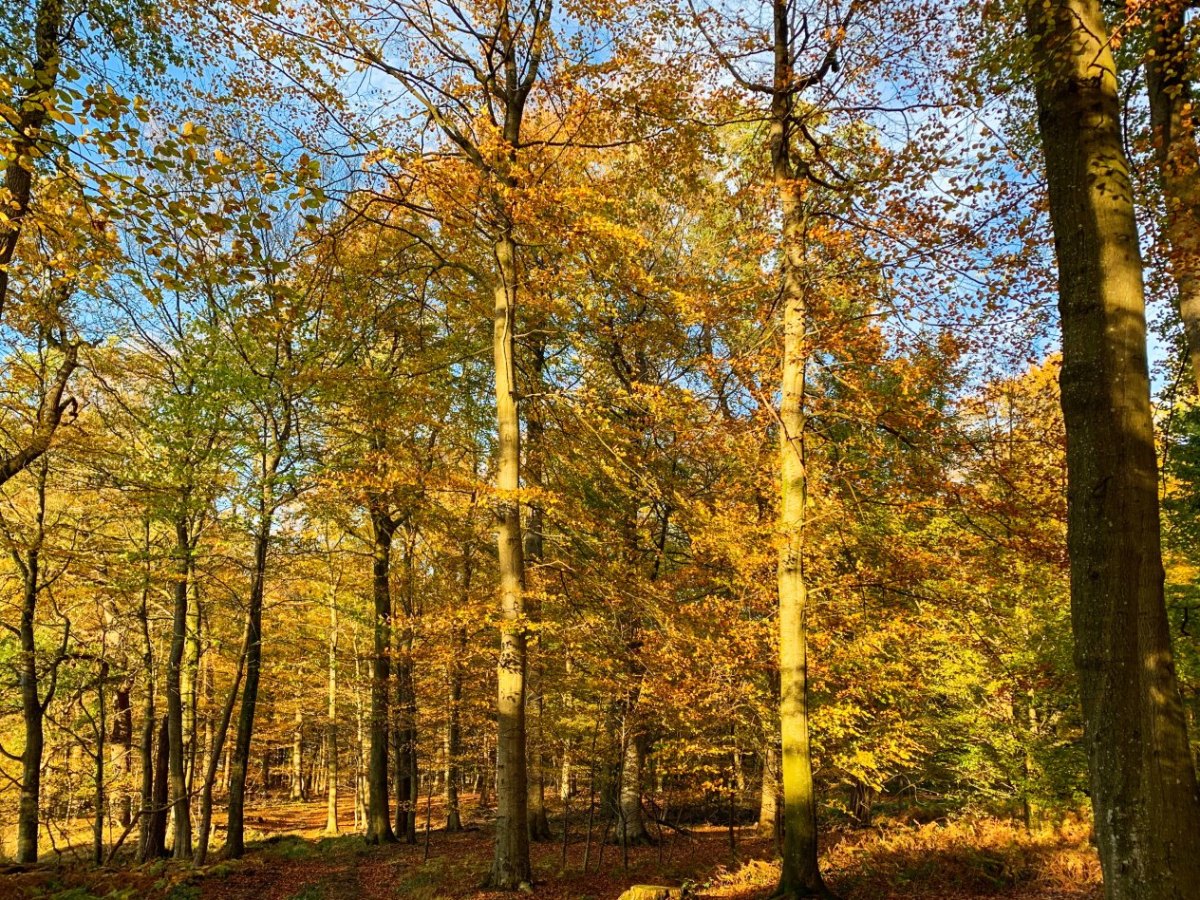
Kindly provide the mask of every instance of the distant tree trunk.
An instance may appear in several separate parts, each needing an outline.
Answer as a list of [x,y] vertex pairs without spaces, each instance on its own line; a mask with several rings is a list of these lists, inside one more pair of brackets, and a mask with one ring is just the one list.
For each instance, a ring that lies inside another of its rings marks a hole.
[[496,486],[498,490],[497,527],[501,621],[497,703],[496,786],[497,809],[495,854],[488,884],[495,889],[514,889],[531,882],[527,802],[525,678],[527,668],[524,589],[524,567],[520,507],[516,499],[520,486],[520,423],[515,361],[515,316],[517,300],[516,243],[509,227],[498,239],[494,248],[498,276],[495,288],[494,342],[495,386],[497,404],[498,442]]
[[166,836],[169,807],[169,726],[168,717],[164,716],[159,725],[156,744],[154,772],[146,859],[164,858],[167,854],[166,845]]
[[[97,681],[96,745],[94,755],[94,779],[93,862],[97,867],[102,864],[104,857],[104,828],[106,799],[105,782],[105,744],[107,724],[106,711],[105,683],[108,677],[109,663],[101,657]],[[103,637],[101,644],[103,653]]]
[[210,769],[214,755],[220,751],[214,747],[215,735],[215,729],[213,720],[216,698],[214,681],[215,675],[215,669],[212,659],[212,654],[208,654],[205,660],[204,691],[206,713],[203,718],[203,749],[201,767],[201,773],[207,773]]
[[144,863],[155,856],[154,833],[155,814],[154,805],[155,765],[154,742],[156,718],[154,653],[149,621],[148,599],[151,576],[151,551],[150,524],[147,518],[143,523],[144,545],[143,550],[145,563],[138,616],[143,643],[142,660],[146,679],[140,749],[141,771],[138,861]]
[[1193,378],[1200,391],[1200,147],[1197,143],[1196,118],[1190,72],[1195,50],[1189,42],[1186,22],[1187,10],[1196,6],[1194,0],[1159,0],[1145,6],[1150,50],[1144,65],[1155,151],[1160,173],[1166,217],[1162,228],[1170,254],[1170,267],[1178,292],[1178,308],[1184,327],[1191,360]]
[[[21,757],[21,773],[16,859],[19,864],[30,864],[37,861],[40,818],[41,773],[44,748],[44,719],[46,704],[40,696],[35,635],[35,625],[40,573],[40,539],[23,556],[13,556],[21,565],[22,599],[19,629],[21,652],[21,696],[24,736],[24,747]],[[44,513],[44,475],[42,485],[39,521]]]
[[369,726],[370,745],[367,772],[368,795],[367,826],[367,841],[374,844],[395,842],[396,838],[389,818],[388,779],[388,737],[392,611],[390,588],[390,559],[392,540],[397,524],[384,509],[381,501],[373,501],[370,511],[373,540],[374,653],[372,658],[371,703]]
[[304,784],[303,759],[303,712],[298,709],[295,715],[295,726],[293,730],[293,738],[291,760],[290,799],[295,800],[306,800],[306,792]]
[[419,776],[417,752],[416,707],[415,687],[412,670],[411,628],[406,627],[406,634],[403,640],[405,648],[396,668],[396,765],[395,794],[397,807],[395,814],[395,833],[397,838],[414,845],[417,840],[416,814],[419,797]]
[[[192,542],[186,508],[180,510],[175,521],[175,581],[173,587],[172,637],[169,656],[166,687],[169,751],[170,799],[174,825],[174,839],[173,854],[175,858],[190,858],[192,854],[190,803],[185,770],[184,726],[182,686],[182,665],[187,634],[189,598],[188,588]],[[185,490],[184,505],[189,494]]]
[[851,784],[850,818],[857,828],[868,828],[872,825],[874,791],[872,787],[856,777]]
[[649,842],[650,836],[645,827],[642,805],[642,778],[644,766],[645,738],[641,731],[636,712],[632,711],[626,714],[623,724],[623,742],[619,786],[619,822],[615,836],[617,841],[626,847]]
[[338,640],[338,616],[336,591],[331,588],[328,601],[329,615],[328,658],[328,697],[326,731],[326,790],[327,810],[325,831],[326,835],[336,835],[339,831],[337,808],[338,800],[338,745],[337,722],[337,662]]
[[[459,805],[460,760],[462,751],[461,740],[462,660],[467,648],[467,635],[465,626],[459,625],[456,630],[456,651],[448,666],[449,700],[445,745],[445,804],[447,811],[446,832],[456,832],[462,830],[461,815]],[[469,608],[471,585],[473,572],[472,543],[469,536],[463,541],[463,569],[461,585],[460,604],[463,611]]]
[[766,743],[763,758],[760,807],[757,828],[760,835],[774,837],[777,841],[780,836],[779,774],[779,759],[776,735],[771,734]]
[[1131,181],[1123,144],[1116,69],[1099,0],[1030,1],[1026,7],[1041,136],[1058,261],[1063,344],[1061,393],[1067,440],[1068,516],[1072,621],[1091,776],[1091,798],[1107,897],[1116,900],[1195,898],[1200,887],[1200,807],[1182,703],[1176,679],[1164,600],[1158,498],[1158,477],[1148,371],[1142,268]]
[[[543,718],[544,711],[545,649],[538,639],[531,651],[533,662],[526,704],[529,713],[527,766],[528,788],[528,827],[530,841],[548,841],[552,836],[545,805],[545,756]],[[544,425],[541,407],[536,401],[527,404],[524,475],[527,485],[536,491],[544,488]],[[528,526],[524,534],[524,558],[526,569],[539,577],[544,555],[545,512],[541,502],[535,499],[529,506]],[[533,393],[542,391],[546,354],[544,327],[539,321],[532,326],[530,388]],[[529,608],[530,619],[535,623],[541,620],[540,602],[533,602]]]
[[403,588],[401,598],[404,614],[403,629],[398,639],[398,658],[395,675],[396,687],[396,768],[395,793],[397,806],[395,816],[395,831],[397,838],[411,844],[417,843],[417,812],[420,790],[417,739],[417,701],[413,667],[414,621],[417,612],[415,593],[415,559],[417,532],[415,527],[409,526],[406,531],[403,559]]
[[200,593],[196,577],[194,556],[189,555],[188,583],[191,591],[187,617],[187,636],[181,678],[181,693],[184,705],[183,716],[185,780],[188,797],[193,796],[197,757],[199,747],[198,738],[199,708],[201,677],[201,622]]
[[[228,858],[240,858],[244,853],[244,818],[246,781],[250,757],[260,678],[262,653],[262,612],[265,588],[265,580],[273,517],[268,505],[260,508],[259,527],[255,535],[253,561],[247,611],[246,672],[235,737],[228,765],[228,808],[227,831],[224,853]],[[264,794],[270,786],[265,776],[263,783]]]
[[129,677],[116,692],[114,703],[114,723],[111,738],[112,744],[118,748],[122,780],[118,818],[119,823],[123,828],[131,825],[133,804],[130,786],[133,769],[133,716],[130,698],[133,678]]
[[[205,864],[210,842],[213,796],[217,775],[217,767],[226,744],[227,735],[245,669],[251,638],[249,625],[244,635],[233,680],[222,708],[209,751],[206,755],[206,762],[201,788],[198,833],[193,861],[198,867]],[[225,756],[226,773],[229,766],[229,756]]]

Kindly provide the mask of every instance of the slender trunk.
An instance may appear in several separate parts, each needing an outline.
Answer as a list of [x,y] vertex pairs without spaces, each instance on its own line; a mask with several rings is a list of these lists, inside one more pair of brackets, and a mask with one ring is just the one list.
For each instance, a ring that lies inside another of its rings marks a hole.
[[[462,824],[459,803],[460,760],[462,751],[461,740],[461,708],[463,677],[461,661],[467,651],[467,634],[465,626],[461,625],[456,629],[456,653],[448,665],[449,704],[446,733],[445,803],[447,811],[446,832],[462,831]],[[473,570],[472,543],[469,536],[464,540],[463,555],[463,569],[460,599],[461,608],[465,610],[469,607]]]
[[[108,676],[108,662],[101,659],[97,683],[97,705],[94,783],[93,863],[98,866],[102,864],[104,857],[104,814],[106,801],[105,782],[105,744],[107,723],[106,714],[106,703],[104,686]],[[101,644],[103,653],[103,637]]]
[[1117,76],[1099,0],[1030,1],[1026,18],[1034,52],[1035,88],[1058,261],[1063,343],[1061,394],[1067,438],[1068,516],[1072,621],[1091,779],[1091,796],[1106,894],[1112,900],[1178,900],[1200,896],[1200,809],[1183,708],[1174,670],[1163,589],[1156,458],[1147,360],[1143,276],[1131,181],[1123,146]]
[[[235,737],[228,763],[228,810],[226,844],[223,851],[228,858],[240,858],[244,852],[244,817],[246,782],[250,756],[260,679],[262,652],[262,613],[267,562],[273,518],[269,506],[264,506],[260,511],[260,521],[254,544],[254,559],[247,610],[246,671]],[[263,792],[269,787],[264,777]]]
[[779,651],[781,684],[780,705],[784,815],[781,880],[777,893],[780,897],[824,896],[828,893],[819,870],[815,788],[812,771],[807,684],[807,595],[803,562],[807,488],[804,396],[805,392],[807,301],[801,279],[803,260],[802,183],[797,179],[791,155],[793,61],[792,56],[792,26],[786,0],[774,0],[775,64],[770,130],[770,146],[774,183],[780,199],[782,226],[781,301],[783,312],[783,350],[779,423],[781,492],[779,529],[781,538],[778,561]]
[[516,243],[507,231],[494,246],[499,278],[495,290],[494,353],[498,432],[497,487],[498,491],[497,528],[501,622],[497,704],[498,732],[496,751],[496,845],[489,885],[497,889],[514,889],[531,882],[527,804],[525,694],[527,636],[524,624],[524,566],[518,493],[520,486],[520,426],[515,361]]
[[417,840],[417,815],[420,788],[417,749],[417,701],[413,667],[414,619],[416,614],[415,579],[415,555],[417,531],[411,527],[407,530],[403,559],[403,588],[401,599],[404,614],[403,629],[398,641],[398,660],[395,673],[396,689],[396,765],[395,794],[396,798],[395,831],[397,838],[413,845]]
[[[544,648],[539,638],[535,638],[535,644],[530,649],[532,662],[528,696],[526,702],[529,715],[528,732],[528,827],[530,841],[545,841],[552,837],[545,805],[545,789],[543,724],[545,671]],[[526,484],[536,492],[544,489],[544,423],[540,404],[535,401],[527,404],[524,476]],[[540,568],[543,562],[545,513],[541,502],[536,499],[529,504],[528,525],[524,533],[524,560],[527,574],[535,578],[533,597],[540,597],[541,585]],[[539,320],[532,327],[530,389],[535,394],[541,391],[546,358],[544,328]],[[533,623],[541,622],[540,600],[529,603],[528,616]]]
[[411,629],[407,628],[403,643],[405,648],[396,668],[396,762],[395,793],[396,805],[394,830],[397,838],[411,844],[417,841],[416,815],[419,798],[419,775],[416,742],[417,738],[415,685],[413,679],[411,649]]
[[200,694],[201,662],[201,617],[199,588],[196,580],[195,561],[189,554],[188,584],[191,590],[191,598],[187,614],[187,634],[181,678],[181,692],[184,704],[183,714],[184,758],[186,789],[189,797],[193,795],[198,746],[198,707]]
[[128,827],[133,819],[132,807],[133,803],[130,784],[133,768],[133,714],[131,700],[132,679],[130,677],[117,691],[115,697],[115,717],[112,740],[120,755],[121,785],[118,821],[122,827]]
[[161,858],[167,856],[166,837],[169,808],[169,726],[168,717],[164,716],[159,724],[156,743],[153,782],[152,786],[150,823],[148,839],[147,859]]
[[392,614],[390,587],[390,554],[396,523],[376,501],[370,511],[373,539],[374,654],[372,658],[371,701],[369,729],[370,744],[367,771],[368,794],[367,839],[370,843],[390,843],[396,840],[389,815],[388,784],[388,735]]
[[215,677],[215,667],[210,653],[205,658],[204,692],[206,713],[204,717],[203,744],[201,771],[207,773],[213,765],[214,754],[219,754],[219,749],[215,747],[215,731],[213,718],[216,698],[214,681]]
[[174,550],[176,570],[173,591],[172,637],[167,672],[167,710],[169,753],[170,797],[174,826],[174,858],[190,858],[192,854],[190,803],[185,770],[184,725],[182,685],[182,665],[187,635],[189,598],[188,587],[192,541],[186,511],[180,511],[175,522],[176,541]]
[[[244,636],[233,681],[221,711],[210,750],[206,755],[206,765],[201,787],[198,832],[193,862],[199,867],[205,864],[210,843],[213,797],[217,774],[217,768],[226,739],[244,672],[251,640],[249,627]],[[229,759],[226,755],[225,766],[228,771]]]
[[149,520],[143,522],[145,566],[138,617],[143,641],[143,664],[146,680],[145,694],[143,702],[143,718],[140,748],[141,769],[138,861],[143,863],[154,857],[154,738],[156,715],[153,643],[150,632],[148,604],[151,559],[150,528]]
[[363,700],[362,693],[362,671],[357,626],[352,631],[354,662],[354,690],[356,737],[355,770],[354,775],[354,797],[355,831],[366,834],[367,821],[364,784],[365,779],[364,768],[365,749]]
[[772,734],[768,739],[763,758],[760,809],[757,828],[760,834],[778,839],[780,835],[779,764],[776,735]]
[[35,863],[38,858],[38,844],[42,759],[44,748],[44,721],[45,707],[40,696],[35,637],[35,618],[38,595],[39,563],[39,550],[35,547],[28,551],[22,562],[22,575],[23,587],[19,634],[21,650],[21,697],[25,744],[21,758],[22,770],[18,813],[17,862],[21,864]]
[[325,834],[336,835],[339,831],[337,810],[338,794],[337,679],[338,617],[336,591],[331,589],[329,593],[328,678],[328,688],[326,734],[326,798],[327,804]]
[[1162,231],[1170,255],[1170,267],[1178,292],[1178,308],[1184,326],[1194,379],[1200,391],[1200,147],[1197,143],[1196,118],[1190,74],[1195,48],[1189,42],[1186,22],[1187,10],[1195,6],[1194,0],[1158,0],[1147,5],[1149,49],[1144,67],[1153,136],[1166,213]]
[[306,793],[304,785],[303,760],[303,712],[298,709],[295,715],[291,759],[290,800],[306,800]]

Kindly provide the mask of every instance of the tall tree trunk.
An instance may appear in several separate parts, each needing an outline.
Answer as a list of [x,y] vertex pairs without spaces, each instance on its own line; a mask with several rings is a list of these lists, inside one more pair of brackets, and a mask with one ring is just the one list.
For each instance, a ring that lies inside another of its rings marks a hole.
[[416,815],[419,796],[419,777],[416,741],[416,699],[412,668],[411,629],[406,626],[406,634],[402,640],[405,648],[396,668],[396,735],[395,739],[396,757],[395,797],[396,801],[395,822],[394,828],[397,839],[413,844],[417,841]]
[[332,587],[329,592],[328,677],[326,736],[326,798],[327,804],[325,834],[334,835],[339,833],[337,806],[338,802],[338,745],[337,722],[337,672],[338,626],[337,593]]
[[[530,651],[533,659],[527,703],[530,720],[528,726],[528,827],[531,842],[549,840],[552,836],[545,807],[544,738],[543,729],[545,665],[541,640],[537,639]],[[544,489],[544,424],[541,407],[536,401],[526,405],[526,432],[524,472],[526,484],[535,491]],[[533,596],[540,596],[541,585],[540,572],[544,551],[545,512],[541,501],[535,498],[529,505],[528,526],[524,534],[524,559],[527,571],[534,573],[536,580]],[[544,326],[540,318],[532,325],[531,355],[531,392],[540,394],[546,357]],[[529,609],[529,618],[536,623],[541,621],[540,602],[532,602]]]
[[498,278],[495,289],[494,356],[498,431],[497,486],[499,498],[497,509],[497,530],[501,618],[500,649],[498,667],[496,778],[497,813],[495,854],[489,880],[491,888],[512,890],[531,882],[527,809],[525,683],[527,667],[524,592],[524,565],[518,492],[520,487],[520,424],[515,362],[515,316],[517,295],[516,244],[510,232],[504,232],[494,247]]
[[1189,46],[1186,27],[1187,10],[1195,6],[1194,0],[1159,0],[1146,6],[1150,51],[1144,65],[1155,151],[1160,172],[1166,217],[1163,226],[1163,234],[1169,249],[1171,270],[1177,287],[1179,312],[1184,326],[1194,379],[1200,392],[1200,147],[1197,143],[1196,119],[1190,69],[1194,62],[1194,47]]
[[190,803],[185,773],[184,726],[182,686],[182,664],[187,634],[189,598],[188,587],[192,542],[186,510],[182,510],[177,516],[175,523],[175,581],[173,587],[172,637],[169,656],[166,687],[169,751],[170,799],[174,825],[174,839],[173,854],[175,858],[190,858],[192,854]]
[[[465,655],[467,647],[467,635],[465,626],[459,625],[456,630],[456,652],[448,665],[449,703],[445,744],[445,804],[447,811],[446,832],[455,832],[463,830],[459,805],[460,760],[462,751],[461,741],[462,659]],[[469,608],[471,584],[473,571],[472,542],[469,535],[464,541],[463,554],[463,569],[460,600],[461,607],[464,611]]]
[[201,622],[200,593],[196,578],[194,558],[189,554],[188,582],[191,592],[187,616],[187,634],[181,678],[181,694],[184,705],[183,718],[185,782],[188,796],[193,796],[198,746],[199,703],[201,671]]
[[782,225],[781,292],[783,343],[779,445],[781,485],[778,570],[780,701],[784,819],[781,880],[776,896],[783,898],[828,896],[819,868],[815,786],[812,773],[807,685],[807,595],[803,562],[807,491],[805,451],[805,404],[807,300],[800,276],[803,263],[803,234],[802,185],[797,176],[791,153],[795,77],[792,48],[794,37],[787,0],[774,0],[774,85],[770,121],[770,148],[773,177],[780,201]]
[[369,734],[367,839],[371,843],[390,843],[396,840],[389,815],[388,782],[388,739],[392,613],[390,586],[390,554],[396,523],[378,501],[374,501],[370,510],[373,539],[374,652],[371,663],[371,700]]
[[[267,562],[273,519],[270,505],[260,508],[260,520],[254,543],[254,560],[247,608],[246,673],[235,737],[228,765],[228,804],[227,833],[224,852],[227,857],[238,858],[244,854],[244,817],[246,782],[250,757],[260,678],[262,654],[262,613]],[[269,786],[264,778],[264,793]]]
[[420,788],[417,749],[417,701],[413,667],[414,621],[416,613],[415,582],[415,554],[417,531],[411,526],[407,529],[403,560],[403,582],[402,603],[404,615],[403,630],[398,637],[398,660],[395,673],[396,689],[396,768],[395,791],[396,800],[395,831],[397,838],[411,844],[417,843],[417,812]]
[[142,658],[146,681],[140,749],[141,769],[138,861],[145,863],[154,856],[154,741],[156,718],[154,653],[149,621],[148,600],[151,576],[151,549],[150,524],[148,519],[143,521],[144,559],[145,565],[138,616],[143,643]]
[[35,863],[38,858],[42,756],[44,751],[44,723],[45,705],[40,697],[35,636],[36,609],[39,590],[39,550],[35,545],[20,560],[22,583],[22,600],[19,629],[21,652],[21,699],[25,743],[21,758],[21,777],[18,813],[17,862],[23,864]]
[[[108,677],[109,663],[102,658],[100,662],[97,685],[96,745],[94,753],[94,774],[93,863],[97,866],[101,865],[104,857],[104,824],[106,800],[105,781],[105,745],[107,724],[106,713],[105,683]],[[102,637],[101,645],[103,654],[104,641]]]
[[1029,1],[1026,20],[1033,47],[1036,97],[1058,261],[1063,344],[1061,391],[1067,439],[1068,517],[1072,620],[1091,779],[1091,796],[1107,897],[1113,900],[1177,900],[1200,897],[1200,807],[1165,610],[1160,542],[1157,469],[1147,360],[1143,276],[1131,183],[1122,141],[1117,77],[1099,0]]

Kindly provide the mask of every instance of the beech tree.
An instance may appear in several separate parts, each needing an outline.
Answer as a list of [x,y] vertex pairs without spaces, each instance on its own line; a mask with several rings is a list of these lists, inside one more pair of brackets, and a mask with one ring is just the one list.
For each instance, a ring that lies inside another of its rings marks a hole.
[[1175,670],[1164,602],[1157,473],[1147,358],[1142,266],[1132,188],[1122,140],[1116,66],[1098,1],[1068,0],[1027,7],[1027,25],[1032,47],[1038,113],[1058,262],[1063,342],[1062,405],[1067,437],[1068,545],[1071,567],[1072,624],[1081,689],[1096,827],[1108,897],[1187,897],[1200,882],[1200,802]]

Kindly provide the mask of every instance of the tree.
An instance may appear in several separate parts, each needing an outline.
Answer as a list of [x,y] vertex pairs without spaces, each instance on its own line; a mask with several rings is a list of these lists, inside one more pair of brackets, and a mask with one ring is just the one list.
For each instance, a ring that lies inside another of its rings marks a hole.
[[1175,670],[1164,602],[1157,472],[1147,359],[1142,265],[1129,169],[1123,148],[1116,67],[1098,0],[1059,0],[1025,6],[1059,275],[1059,305],[1063,332],[1062,407],[1066,426],[1068,479],[1068,549],[1070,554],[1072,621],[1085,724],[1094,813],[1107,894],[1110,898],[1192,897],[1200,884],[1200,801]]

